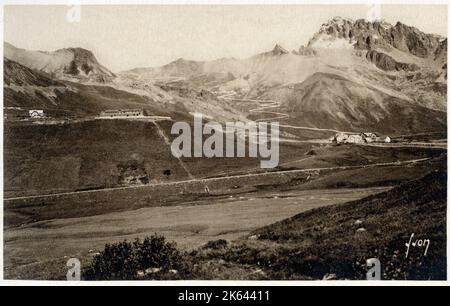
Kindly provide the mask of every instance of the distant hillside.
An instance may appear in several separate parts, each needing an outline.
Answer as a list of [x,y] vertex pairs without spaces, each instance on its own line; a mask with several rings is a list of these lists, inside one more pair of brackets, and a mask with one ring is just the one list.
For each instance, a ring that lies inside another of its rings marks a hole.
[[[151,68],[138,68],[120,74],[121,78],[131,77],[145,83],[166,78],[178,78],[191,85],[217,91],[235,91],[238,95],[250,98],[274,99],[282,103],[282,109],[290,115],[287,123],[294,125],[351,130],[369,129],[379,132],[413,133],[446,129],[447,89],[447,38],[432,34],[428,34],[399,22],[394,25],[380,21],[370,22],[362,19],[354,21],[336,16],[322,25],[305,46],[290,52],[278,44],[271,50],[245,59],[225,58],[209,61],[195,61],[179,59],[161,67]],[[253,113],[247,113],[251,119],[259,118]]]
[[8,85],[25,86],[39,86],[43,87],[54,86],[58,85],[62,86],[63,84],[54,80],[51,77],[28,68],[16,62],[4,58],[4,84]]
[[134,108],[145,109],[149,114],[167,116],[177,119],[190,120],[190,113],[201,112],[220,121],[230,118],[244,118],[239,112],[229,108],[224,108],[210,92],[175,84],[161,87],[145,84],[140,88],[132,79],[127,83],[119,83],[111,82],[107,84],[71,82],[63,79],[58,79],[54,76],[42,71],[29,68],[4,57],[4,105],[7,113],[11,114],[10,119],[14,119],[19,114],[25,115],[28,109],[44,109],[51,118],[70,117],[81,118],[98,116],[101,111],[109,109]]
[[116,89],[110,86],[88,85],[68,82],[61,80],[57,80],[46,73],[37,71],[5,58],[4,73],[4,106],[8,108],[22,109],[39,108],[46,110],[49,115],[53,117],[58,117],[62,115],[72,117],[95,117],[103,110],[109,109],[126,108],[141,108],[147,110],[150,114],[159,115],[169,115],[176,117],[180,115],[186,118],[187,111],[182,104],[160,102],[156,103],[151,98],[133,93]]
[[407,99],[401,99],[391,92],[378,87],[362,84],[339,75],[326,73],[316,73],[309,77],[304,82],[295,85],[285,94],[282,108],[292,116],[291,121],[303,126],[315,126],[325,128],[338,128],[343,131],[362,130],[372,130],[384,133],[395,133],[400,130],[407,132],[446,130],[446,113],[441,111],[428,109],[423,105],[412,103]]
[[60,116],[63,109],[59,107],[61,96],[72,95],[76,95],[75,90],[62,82],[53,78],[45,72],[40,72],[26,67],[16,62],[4,58],[4,96],[3,105],[8,109],[4,110],[6,114],[17,114],[17,109],[28,108],[35,108],[56,109]]
[[[99,63],[91,51],[78,48],[70,48],[49,52],[24,50],[5,43],[5,57],[32,70],[11,69],[13,65],[7,64],[6,78],[16,82],[14,88],[8,87],[4,105],[16,107],[41,107],[48,105],[80,114],[93,114],[103,109],[136,107],[141,108],[149,107],[159,113],[168,113],[175,110],[190,113],[200,112],[218,121],[263,119],[265,114],[253,112],[251,108],[218,99],[219,92],[234,92],[236,97],[245,97],[257,100],[270,99],[280,102],[280,109],[268,109],[274,112],[283,112],[282,124],[349,131],[368,130],[379,133],[400,134],[442,131],[446,130],[447,92],[447,39],[400,23],[393,25],[379,21],[372,22],[335,17],[322,25],[305,46],[290,52],[278,44],[271,50],[243,59],[225,58],[209,61],[195,61],[180,58],[161,67],[137,68],[115,75]],[[26,88],[28,82],[37,80],[33,72],[46,73],[40,80],[47,79],[70,81],[58,89]],[[106,83],[109,89],[99,89],[99,83]],[[115,98],[110,99],[110,95],[122,97],[120,101]],[[73,83],[95,86],[82,86]]]
[[111,81],[115,76],[113,73],[99,63],[91,51],[80,48],[72,48],[62,49],[51,52],[37,51],[33,51],[17,48],[11,44],[4,42],[4,56],[9,59],[17,62],[27,67],[48,73],[57,78],[61,78],[65,79],[98,82],[102,83]]

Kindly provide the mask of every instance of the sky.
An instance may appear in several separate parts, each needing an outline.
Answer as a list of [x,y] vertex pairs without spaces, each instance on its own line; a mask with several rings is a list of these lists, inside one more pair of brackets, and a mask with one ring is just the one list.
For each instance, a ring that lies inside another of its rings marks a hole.
[[[195,5],[183,6],[179,5],[161,6],[154,5],[140,6],[81,6],[79,22],[69,22],[68,16],[77,17],[76,11],[68,6],[22,6],[4,6],[4,40],[20,48],[32,50],[52,51],[69,47],[81,47],[93,51],[99,62],[111,70],[117,72],[138,67],[151,67],[163,65],[179,58],[198,60],[209,60],[226,57],[244,58],[270,50],[278,43],[288,50],[297,49],[308,41],[323,23],[336,16],[354,19],[368,18],[370,6],[364,5],[229,5]],[[434,33],[447,36],[447,7],[442,5],[382,5],[379,11],[381,18],[394,25],[397,21],[414,26],[427,33]]]

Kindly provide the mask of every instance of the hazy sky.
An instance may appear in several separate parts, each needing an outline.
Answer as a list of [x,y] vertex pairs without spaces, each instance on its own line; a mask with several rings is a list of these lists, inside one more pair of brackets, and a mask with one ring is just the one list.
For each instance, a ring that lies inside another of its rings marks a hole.
[[[4,36],[5,40],[20,48],[50,51],[67,47],[82,47],[93,51],[99,61],[114,72],[138,67],[159,66],[181,57],[186,59],[209,60],[224,57],[245,58],[271,49],[277,42],[289,50],[298,49],[300,45],[305,44],[324,22],[335,16],[340,16],[355,19],[366,18],[369,6],[363,5],[343,5],[237,6],[81,6],[81,19],[79,23],[68,22],[66,18],[69,6],[6,6],[4,10]],[[447,6],[395,5],[383,5],[381,9],[381,17],[386,21],[394,24],[398,21],[414,26],[427,33],[435,33],[447,36]]]

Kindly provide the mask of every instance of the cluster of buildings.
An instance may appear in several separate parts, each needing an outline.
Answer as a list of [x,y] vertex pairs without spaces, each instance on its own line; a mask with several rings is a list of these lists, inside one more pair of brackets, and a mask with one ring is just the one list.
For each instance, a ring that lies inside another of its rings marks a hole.
[[106,110],[101,112],[99,118],[112,118],[110,119],[117,118],[141,118],[147,116],[146,112],[142,109],[118,109],[116,110]]
[[[39,121],[60,118],[70,119],[75,118],[74,115],[63,110],[58,111],[53,109],[49,110],[39,109],[27,109],[19,107],[4,107],[4,112],[3,116],[4,120],[8,120]],[[165,120],[172,120],[171,117],[165,116],[151,115],[146,109],[110,109],[101,111],[99,115],[94,118],[99,119],[135,119],[158,120],[158,121]]]
[[69,120],[74,117],[70,111],[59,109],[31,109],[19,107],[4,107],[4,120],[11,121],[34,121],[43,123],[44,122],[53,122],[61,120]]
[[112,109],[108,110],[105,110],[101,112],[97,119],[135,119],[158,120],[171,120],[171,117],[165,116],[152,115],[147,111],[143,109]]
[[335,135],[330,139],[332,143],[366,143],[379,142],[390,143],[392,139],[388,136],[383,137],[379,136],[375,133],[370,132],[362,133],[344,133],[342,132]]
[[47,117],[45,115],[45,114],[44,110],[34,109],[33,110],[29,110],[29,117],[33,119],[39,119]]
[[[99,117],[102,118],[141,118],[147,116],[145,110],[141,109],[118,109],[116,110],[106,110],[101,112]],[[45,110],[34,109],[30,110],[29,111],[29,117],[33,119],[38,119],[47,117],[44,111]]]

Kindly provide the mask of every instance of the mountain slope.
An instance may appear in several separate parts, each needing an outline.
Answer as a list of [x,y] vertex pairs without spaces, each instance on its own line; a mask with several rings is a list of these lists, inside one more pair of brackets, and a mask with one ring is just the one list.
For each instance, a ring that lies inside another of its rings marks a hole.
[[[83,49],[64,49],[53,52],[25,51],[5,43],[5,56],[33,69],[49,73],[53,78],[89,82],[108,81],[108,85],[119,91],[148,99],[156,108],[179,104],[188,113],[201,112],[220,121],[228,121],[233,118],[243,120],[242,110],[217,98],[214,93],[235,91],[235,96],[256,99],[271,99],[280,102],[280,109],[271,108],[274,112],[279,111],[288,114],[282,121],[292,125],[355,131],[370,129],[375,132],[402,133],[442,130],[446,128],[447,76],[447,39],[433,34],[426,34],[415,28],[399,23],[393,25],[378,21],[352,20],[336,17],[322,25],[306,45],[290,53],[278,44],[271,50],[245,59],[223,58],[211,61],[196,61],[179,59],[161,67],[149,68],[138,68],[119,73],[116,77],[105,68],[99,64],[91,52]],[[260,119],[264,114],[252,112],[250,106],[244,115],[251,119]]]
[[[162,67],[152,69],[152,73],[145,76],[146,81],[165,75],[176,76],[195,86],[202,86],[218,91],[235,91],[239,95],[255,99],[271,99],[282,102],[280,110],[290,115],[286,121],[292,125],[337,129],[351,131],[371,130],[384,133],[399,133],[446,130],[447,72],[447,39],[433,34],[426,34],[415,28],[399,23],[393,25],[379,21],[352,20],[336,17],[324,24],[305,46],[290,53],[277,44],[273,50],[245,59],[224,59],[208,62],[176,61]],[[252,119],[259,118],[250,113]]]
[[431,131],[446,129],[446,113],[432,110],[406,100],[393,96],[374,87],[360,84],[337,74],[315,73],[303,82],[294,86],[285,97],[285,102],[281,108],[291,115],[292,121],[299,125],[305,126],[315,126],[323,128],[337,128],[344,131],[351,131],[372,130],[384,133],[394,133],[399,130],[406,132]]
[[433,34],[426,34],[415,28],[399,23],[393,25],[380,21],[370,22],[363,20],[353,21],[345,18],[335,17],[323,25],[307,44],[290,53],[277,44],[273,50],[245,59],[228,58],[205,62],[199,62],[180,59],[169,64],[158,68],[142,68],[131,71],[147,82],[151,82],[155,78],[171,76],[183,79],[195,86],[205,86],[216,91],[226,91],[233,90],[248,97],[257,97],[286,86],[303,82],[315,73],[328,73],[337,74],[366,86],[381,87],[388,91],[393,97],[411,102],[432,110],[446,111],[446,81],[447,39]]
[[58,106],[59,95],[69,95],[74,94],[75,90],[62,82],[54,79],[50,76],[43,72],[39,72],[26,67],[16,62],[4,58],[4,99],[3,103],[6,108],[5,113],[17,116],[22,108],[37,108],[54,109],[61,116],[61,111]]
[[310,74],[318,69],[328,69],[318,58],[307,56],[300,56],[289,53],[281,46],[277,45],[270,51],[262,53],[246,59],[224,58],[206,62],[200,61],[190,61],[183,59],[179,59],[166,65],[155,68],[139,68],[123,72],[119,74],[122,78],[137,77],[143,82],[149,83],[166,78],[175,78],[182,79],[193,86],[204,87],[218,91],[235,90],[245,94],[251,94],[261,87],[270,87],[288,83],[301,82]]
[[149,113],[157,115],[171,115],[175,117],[185,113],[187,117],[187,110],[180,104],[172,104],[161,102],[155,103],[151,98],[116,89],[110,86],[90,85],[74,83],[61,80],[56,80],[46,73],[33,70],[11,60],[4,58],[4,105],[7,109],[7,113],[13,110],[15,115],[18,109],[24,111],[35,108],[43,109],[52,117],[93,117],[98,115],[102,110],[122,108],[139,108],[146,109]]
[[106,84],[71,82],[65,79],[57,79],[53,76],[44,72],[31,69],[4,57],[4,105],[10,119],[17,119],[28,115],[27,110],[36,108],[45,110],[48,116],[54,118],[63,118],[67,117],[82,118],[98,116],[101,111],[109,109],[115,109],[138,108],[146,110],[149,114],[165,116],[175,119],[189,120],[191,113],[200,112],[219,121],[225,121],[231,118],[238,120],[245,119],[240,113],[230,108],[225,108],[210,92],[176,84],[169,86],[155,86],[148,84],[140,84],[132,79],[125,83],[121,83],[115,80]]
[[35,51],[31,51],[17,48],[11,44],[4,42],[4,56],[9,59],[19,63],[29,68],[45,72],[55,76],[57,78],[73,80],[97,82],[110,82],[115,76],[113,73],[99,63],[91,51],[80,48],[70,48],[57,50],[53,52]]
[[[297,274],[310,276],[314,278],[321,278],[328,273],[335,273],[338,279],[365,279],[367,270],[366,259],[374,257],[378,258],[382,265],[382,279],[446,279],[446,241],[445,230],[446,224],[447,172],[443,170],[431,173],[420,179],[403,184],[388,191],[370,196],[357,201],[312,210],[255,231],[253,234],[258,237],[257,243],[246,250],[232,250],[238,253],[251,254],[257,247],[267,249],[269,245],[281,256],[275,256],[271,266],[273,271],[282,271],[292,277]],[[431,239],[431,245],[425,257],[423,248],[411,247],[408,258],[405,258],[406,246],[413,232],[415,234],[414,239]],[[254,259],[256,261],[267,262],[264,254]],[[311,245],[310,241],[318,242]]]
[[54,80],[50,77],[32,70],[13,61],[4,58],[4,84],[9,86],[14,85],[21,86],[30,85],[46,87],[48,86],[62,84]]

